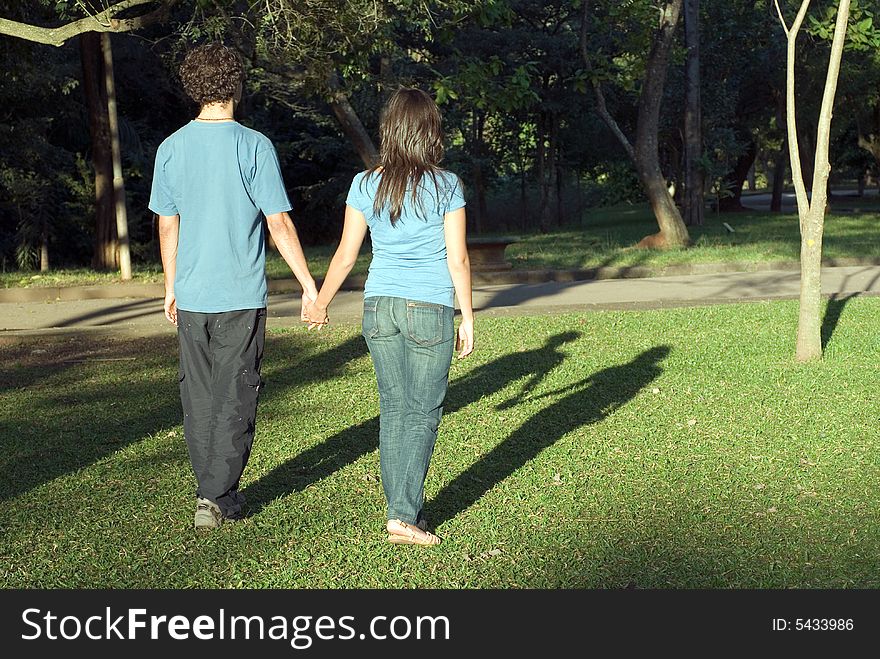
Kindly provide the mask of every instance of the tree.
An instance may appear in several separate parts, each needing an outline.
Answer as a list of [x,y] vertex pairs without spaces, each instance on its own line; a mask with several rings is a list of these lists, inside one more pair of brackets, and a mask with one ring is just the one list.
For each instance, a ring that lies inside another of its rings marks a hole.
[[584,0],[581,27],[581,56],[587,68],[593,71],[592,82],[597,101],[597,111],[619,141],[634,164],[660,229],[659,233],[643,238],[638,246],[663,248],[687,246],[690,241],[688,231],[668,189],[666,181],[660,166],[658,144],[659,120],[665,80],[676,28],[684,0],[671,0],[661,5],[659,26],[652,36],[650,49],[645,62],[645,69],[639,94],[638,115],[635,140],[631,143],[609,111],[607,105],[601,82],[587,48],[587,28],[590,16],[590,4],[588,0]]
[[703,224],[704,214],[703,185],[703,176],[700,163],[702,158],[702,140],[700,90],[699,23],[700,12],[698,0],[685,0],[685,24],[687,53],[686,68],[686,103],[684,129],[685,147],[685,171],[684,216],[685,223],[690,226],[699,226]]
[[801,168],[795,106],[795,73],[796,41],[811,0],[803,0],[790,29],[779,6],[778,0],[773,0],[787,40],[787,68],[786,83],[788,140],[792,177],[796,193],[801,236],[801,283],[796,355],[797,361],[810,361],[822,358],[820,309],[821,295],[821,262],[824,221],[827,199],[827,183],[831,169],[828,157],[832,111],[849,18],[850,0],[839,0],[818,125],[812,181],[812,195],[808,197]]
[[[0,18],[0,33],[38,43],[60,47],[73,37],[80,36],[84,86],[88,101],[95,171],[96,217],[95,245],[93,268],[119,268],[123,280],[131,280],[131,268],[124,184],[122,172],[111,48],[108,33],[132,31],[163,19],[176,0],[124,0],[94,13],[83,3],[78,1],[77,6],[86,13],[84,17],[53,28]],[[128,18],[116,18],[119,14],[140,6],[157,4],[161,6],[150,13]],[[67,11],[67,3],[60,2],[57,8]]]
[[91,140],[91,158],[94,170],[95,214],[95,234],[92,267],[98,269],[113,269],[117,263],[117,232],[113,183],[114,178],[109,109],[106,84],[107,75],[100,34],[87,32],[79,37],[80,53],[82,68],[83,90],[87,105]]
[[[59,47],[76,36],[90,32],[106,33],[113,32],[127,32],[138,29],[162,19],[166,14],[168,7],[177,0],[124,0],[93,14],[89,13],[84,17],[54,28],[44,27],[7,19],[0,17],[0,33],[38,43]],[[139,16],[120,19],[116,15],[136,7],[156,4],[163,5],[152,12]],[[67,2],[59,2],[58,5],[66,6]]]

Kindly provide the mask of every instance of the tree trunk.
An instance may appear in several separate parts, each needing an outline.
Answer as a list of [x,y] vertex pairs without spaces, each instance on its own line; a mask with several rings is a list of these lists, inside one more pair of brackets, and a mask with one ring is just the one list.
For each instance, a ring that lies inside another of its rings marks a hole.
[[700,226],[704,224],[703,174],[700,164],[702,152],[699,46],[699,0],[685,0],[685,26],[687,51],[686,74],[685,146],[685,186],[683,202],[684,218],[685,224],[689,226]]
[[[832,114],[849,15],[850,0],[839,0],[835,27],[818,124],[812,182],[812,196],[808,200],[801,167],[796,121],[794,64],[795,60],[795,40],[809,5],[809,0],[803,0],[795,22],[789,30],[786,26],[787,46],[787,124],[792,175],[797,196],[801,235],[801,282],[799,316],[796,349],[797,361],[810,361],[821,358],[821,271],[822,243],[827,196],[827,184],[831,169],[828,157]],[[785,22],[777,3],[780,19]]]
[[105,84],[107,95],[113,177],[113,190],[115,213],[115,219],[118,241],[120,272],[120,276],[123,281],[131,280],[132,273],[128,229],[126,202],[119,135],[112,52],[109,34],[104,33],[100,36],[104,62]]
[[542,188],[540,223],[540,229],[542,233],[547,233],[551,230],[553,222],[552,203],[552,195],[556,192],[557,180],[557,158],[556,154],[558,146],[558,117],[552,113],[548,115],[549,121],[549,139],[546,154],[543,160],[542,174],[544,175],[541,180]]
[[877,135],[873,134],[866,136],[860,133],[858,136],[858,146],[872,155],[879,164],[880,162],[880,139],[878,139]]
[[374,144],[344,92],[336,72],[332,71],[328,78],[328,84],[330,91],[329,105],[340,124],[345,134],[351,141],[365,166],[372,167],[378,160],[379,156]]
[[558,142],[557,145],[557,153],[555,173],[556,180],[555,191],[556,227],[562,227],[565,221],[563,200],[564,174],[560,161],[561,159],[558,153]]
[[476,203],[468,215],[474,232],[478,234],[482,233],[488,213],[486,197],[486,183],[483,166],[484,149],[483,134],[484,115],[474,109],[471,113],[470,137],[466,145],[470,155],[473,187],[476,198]]
[[474,190],[477,201],[472,215],[474,232],[478,234],[482,233],[487,210],[486,195],[486,186],[485,179],[480,161],[476,158],[473,162],[472,173]]
[[395,78],[390,55],[383,55],[380,59],[380,92],[383,103],[388,100],[395,87]]
[[[820,359],[822,355],[821,336],[821,269],[823,229],[825,208],[823,200],[817,200],[814,196],[809,213],[801,222],[801,277],[799,314],[796,349],[796,357],[798,361],[809,361]],[[817,201],[822,201],[822,206],[817,205]]]
[[744,209],[741,203],[741,199],[743,187],[749,172],[752,167],[757,155],[757,149],[754,140],[750,139],[746,150],[738,159],[734,168],[725,178],[725,188],[731,192],[730,196],[722,197],[720,201],[720,210],[725,211],[740,211]]
[[[592,82],[597,102],[597,112],[618,140],[633,161],[658,223],[661,232],[644,238],[638,245],[644,247],[664,247],[685,246],[691,242],[687,229],[666,185],[659,163],[658,136],[660,111],[670,51],[673,43],[675,30],[682,8],[683,0],[672,0],[664,5],[659,32],[655,34],[646,64],[646,70],[639,102],[636,142],[632,146],[608,110],[601,84],[595,78]],[[581,57],[588,69],[592,69],[586,38],[590,3],[586,0],[582,4],[582,18],[580,34],[580,49]]]
[[528,227],[528,209],[527,186],[527,180],[525,166],[525,159],[521,155],[520,160],[520,213],[521,227],[523,231],[526,231]]
[[40,259],[40,271],[44,273],[49,271],[50,267],[48,244],[48,231],[45,224],[41,234]]
[[[788,138],[786,132],[783,136],[783,140],[775,159],[773,175],[773,182],[770,209],[771,212],[782,212],[782,197],[784,190],[786,166],[786,154],[788,150]],[[786,112],[785,95],[774,88],[773,93],[776,104],[776,121],[778,129],[785,131],[786,121]]]
[[638,244],[642,247],[686,247],[690,240],[688,231],[670,194],[659,163],[658,139],[660,110],[670,51],[674,40],[674,35],[684,0],[672,0],[665,4],[660,29],[654,39],[648,59],[645,77],[639,103],[637,131],[634,152],[636,169],[647,194],[660,229],[659,233],[645,238]]
[[554,155],[555,166],[554,170],[555,180],[555,189],[554,193],[555,199],[555,208],[556,226],[561,228],[564,224],[563,192],[564,184],[564,173],[562,165],[562,147],[559,138],[560,119],[558,115],[554,115],[554,123],[553,127],[555,144]]
[[92,266],[96,269],[116,269],[118,265],[116,245],[116,220],[112,181],[113,175],[107,96],[104,84],[105,76],[100,34],[89,32],[80,36],[80,50],[83,73],[83,87],[88,110],[91,141],[91,155],[95,173],[95,239]]

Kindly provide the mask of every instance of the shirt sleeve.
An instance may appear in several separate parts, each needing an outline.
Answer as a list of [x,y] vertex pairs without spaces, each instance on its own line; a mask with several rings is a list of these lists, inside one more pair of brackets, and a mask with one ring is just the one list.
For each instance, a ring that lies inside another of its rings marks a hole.
[[463,208],[466,204],[463,188],[459,177],[453,173],[452,178],[452,187],[448,194],[448,202],[444,214]]
[[291,210],[292,206],[287,195],[276,150],[273,145],[258,152],[256,156],[254,177],[252,187],[253,198],[255,203],[266,216]]
[[346,200],[346,204],[362,212],[368,219],[372,214],[372,203],[366,191],[365,175],[361,173],[354,176]]
[[172,216],[177,215],[179,211],[175,202],[173,196],[165,166],[166,159],[162,150],[161,146],[156,155],[150,197],[148,208],[155,213],[162,216]]

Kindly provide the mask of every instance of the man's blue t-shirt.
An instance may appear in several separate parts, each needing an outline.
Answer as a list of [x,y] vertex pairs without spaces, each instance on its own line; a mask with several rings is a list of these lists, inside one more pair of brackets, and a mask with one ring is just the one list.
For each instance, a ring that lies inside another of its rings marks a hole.
[[444,228],[444,215],[465,206],[461,183],[456,175],[447,171],[440,171],[435,178],[428,174],[423,175],[418,190],[418,197],[422,203],[414,205],[411,188],[407,190],[401,215],[398,221],[392,226],[387,205],[378,215],[374,213],[373,204],[382,173],[359,173],[353,178],[346,204],[364,213],[370,232],[372,247],[372,259],[365,287],[365,297],[392,296],[454,307],[454,288],[447,264]]
[[267,215],[290,210],[291,206],[284,186],[276,151],[267,137],[236,122],[209,122],[191,121],[167,138],[157,150],[149,209],[161,216],[181,215],[174,288],[178,308],[187,311],[210,313],[266,307],[267,287],[265,273],[265,239],[261,213]]

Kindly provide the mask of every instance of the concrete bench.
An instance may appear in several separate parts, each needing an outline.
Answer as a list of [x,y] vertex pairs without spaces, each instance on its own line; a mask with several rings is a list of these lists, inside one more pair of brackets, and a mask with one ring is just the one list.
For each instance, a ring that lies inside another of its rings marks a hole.
[[505,260],[505,251],[508,245],[518,242],[519,238],[514,236],[506,236],[502,237],[475,237],[467,239],[467,245],[472,271],[494,271],[511,269],[512,265]]

